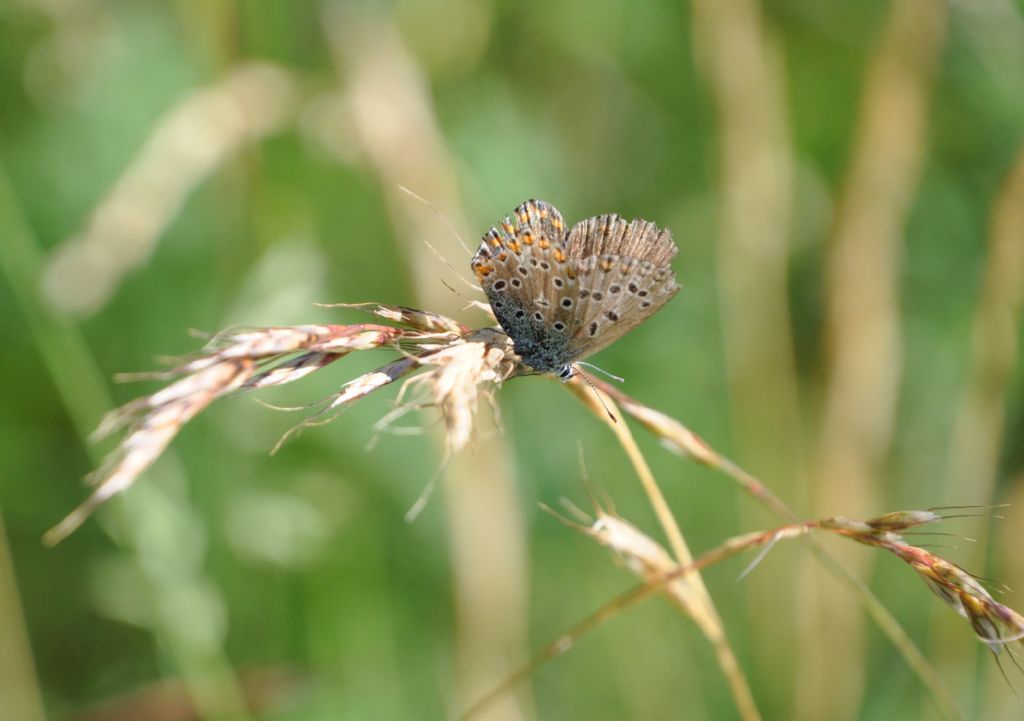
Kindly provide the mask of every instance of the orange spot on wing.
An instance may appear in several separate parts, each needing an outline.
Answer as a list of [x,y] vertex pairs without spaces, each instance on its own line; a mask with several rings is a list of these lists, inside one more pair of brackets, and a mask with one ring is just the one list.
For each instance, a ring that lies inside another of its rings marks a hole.
[[543,250],[547,250],[550,246],[550,243],[548,239],[542,237],[538,244],[538,247]]
[[527,231],[522,234],[521,238],[523,242],[527,245],[532,245],[534,242],[534,237],[531,232]]
[[605,272],[610,272],[613,267],[613,262],[608,259],[604,259],[599,262],[599,267]]
[[553,253],[555,261],[559,263],[563,263],[566,259],[566,256],[564,252],[561,248],[556,248]]

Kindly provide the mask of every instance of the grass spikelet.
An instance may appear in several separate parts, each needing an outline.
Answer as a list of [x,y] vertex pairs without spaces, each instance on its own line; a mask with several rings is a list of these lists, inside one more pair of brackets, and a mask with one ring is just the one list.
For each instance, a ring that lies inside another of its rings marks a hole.
[[[628,569],[643,579],[644,583],[617,596],[542,648],[528,663],[467,709],[459,718],[464,721],[473,717],[532,673],[538,666],[567,652],[584,636],[631,606],[659,592],[685,609],[685,598],[678,593],[678,582],[687,576],[748,551],[771,548],[780,541],[804,537],[814,532],[834,534],[865,545],[889,551],[908,564],[938,597],[969,621],[976,636],[996,654],[1013,645],[1024,646],[1024,616],[1007,606],[996,602],[980,582],[957,565],[929,551],[905,542],[899,531],[946,519],[932,510],[891,512],[868,520],[835,517],[787,524],[776,528],[748,533],[730,538],[685,564],[675,564],[667,551],[636,526],[595,504],[595,518],[591,518],[566,501],[575,518],[568,519],[545,506],[541,508],[565,525],[609,548]],[[954,709],[948,715],[954,718],[962,716]]]
[[[799,523],[799,517],[760,480],[717,451],[678,421],[650,407],[606,382],[593,378],[594,393],[601,392],[647,429],[670,450],[703,465],[717,470],[757,501],[785,521]],[[921,681],[931,698],[948,719],[964,719],[956,700],[945,686],[942,679],[890,612],[862,582],[828,553],[814,538],[810,537],[807,544],[813,555],[843,586],[890,641]],[[602,419],[606,417],[604,411],[587,398],[587,387],[577,383],[570,383],[565,386],[580,398],[589,409]]]
[[205,368],[173,384],[160,393],[131,403],[108,415],[101,423],[96,435],[101,436],[130,423],[130,427],[125,437],[90,480],[97,487],[87,499],[44,536],[43,541],[46,546],[54,545],[78,528],[93,511],[114,495],[128,488],[159,456],[184,425],[217,398],[238,388],[252,372],[253,362],[247,359],[230,359]]
[[216,335],[200,353],[156,375],[172,381],[161,390],[134,400],[104,416],[92,437],[95,441],[127,427],[123,440],[91,476],[96,488],[84,502],[44,536],[44,544],[52,546],[77,529],[96,508],[131,485],[154,462],[186,423],[217,399],[241,391],[251,391],[296,381],[332,364],[351,352],[385,348],[399,349],[401,358],[345,383],[335,395],[327,399],[322,410],[286,433],[273,450],[302,428],[327,422],[334,416],[330,414],[415,371],[425,369],[414,381],[426,390],[428,404],[439,408],[447,429],[447,450],[460,450],[469,442],[481,387],[494,386],[522,370],[506,336],[492,329],[473,330],[445,316],[409,308],[376,304],[361,304],[347,307],[367,310],[382,318],[401,324],[406,328],[373,324],[333,325],[308,325],[229,330]]
[[[759,480],[730,461],[678,421],[636,400],[602,380],[592,379],[592,386],[576,381],[566,384],[615,434],[633,464],[669,540],[671,552],[635,526],[595,504],[596,519],[578,527],[617,555],[645,584],[581,624],[580,633],[607,619],[617,610],[658,590],[695,621],[714,648],[742,718],[750,721],[761,718],[698,570],[749,548],[768,548],[782,539],[808,535],[811,530],[831,532],[892,553],[912,567],[944,602],[970,621],[975,634],[996,653],[1024,637],[1024,616],[995,601],[979,581],[960,567],[923,548],[907,543],[900,533],[942,519],[941,509],[892,512],[862,522],[840,516],[803,523]],[[218,398],[297,381],[359,350],[392,349],[399,358],[345,383],[338,392],[324,401],[322,410],[285,435],[281,443],[301,428],[328,422],[335,412],[408,375],[392,419],[411,409],[436,408],[445,424],[448,456],[470,444],[480,397],[493,402],[493,391],[507,379],[529,372],[515,353],[510,339],[497,328],[472,329],[444,316],[403,306],[360,304],[346,307],[369,312],[395,326],[371,323],[232,329],[215,336],[200,353],[180,361],[158,376],[169,381],[164,388],[128,403],[104,417],[93,437],[128,428],[120,444],[91,476],[96,486],[90,497],[43,537],[48,546],[61,541],[109,498],[130,486],[159,456],[184,425]],[[608,416],[616,406],[660,439],[671,450],[722,473],[788,522],[786,526],[733,538],[698,558],[692,557],[673,516],[624,419],[616,423]],[[812,541],[809,548],[839,577],[905,657],[948,718],[961,718],[956,705],[924,658],[880,603]],[[565,651],[574,637],[570,633],[544,651],[544,659]],[[417,391],[404,401],[407,388]]]

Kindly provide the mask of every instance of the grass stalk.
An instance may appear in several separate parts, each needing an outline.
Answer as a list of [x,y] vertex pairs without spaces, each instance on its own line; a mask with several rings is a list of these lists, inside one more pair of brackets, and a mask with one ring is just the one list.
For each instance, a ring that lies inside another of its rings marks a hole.
[[[640,450],[624,418],[619,418],[614,400],[593,386],[577,379],[570,387],[596,416],[604,421],[613,432],[631,462],[643,489],[668,540],[676,561],[682,567],[693,563],[693,556],[646,459]],[[686,574],[682,579],[689,591],[682,599],[683,608],[692,618],[713,647],[720,668],[728,683],[735,703],[744,721],[754,721],[761,718],[746,678],[733,651],[713,602],[698,572]]]
[[[402,186],[429,192],[431,201],[454,228],[465,228],[456,161],[442,132],[429,90],[430,82],[391,15],[358,9],[341,1],[325,3],[322,20],[339,78],[344,83],[356,140],[369,171],[378,179],[396,237],[401,240],[407,275],[423,307],[453,311],[465,303],[438,281],[438,258],[461,258],[461,242],[442,222],[423,223],[423,210]],[[446,459],[443,486],[448,515],[455,610],[455,695],[461,705],[504,676],[527,653],[529,590],[528,555],[521,504],[516,502],[517,486],[507,441],[486,424],[476,427],[473,459],[453,453],[469,441],[472,413],[465,413],[462,422],[452,414],[446,414],[446,435],[439,441]],[[511,721],[534,717],[529,689],[522,689],[516,698],[506,700],[493,717]],[[467,373],[452,373],[452,388],[471,391],[460,405],[475,407],[475,384],[466,381]],[[403,123],[380,123],[382,107]]]
[[622,611],[658,591],[664,591],[673,599],[672,586],[701,570],[749,550],[764,549],[747,570],[751,570],[778,541],[811,536],[812,532],[829,533],[893,554],[915,571],[938,597],[968,620],[978,639],[986,643],[994,653],[1017,653],[1024,637],[1024,616],[994,600],[990,593],[972,576],[961,568],[930,551],[907,542],[903,533],[944,519],[943,515],[932,510],[892,512],[864,521],[840,517],[792,523],[773,529],[753,532],[730,538],[685,565],[669,561],[667,552],[636,527],[596,504],[596,518],[590,519],[577,510],[573,521],[546,509],[565,525],[609,548],[633,570],[645,577],[645,583],[628,590],[605,604],[541,649],[530,662],[469,708],[460,718],[468,719],[496,700],[535,670],[539,665],[568,651],[578,640]]
[[[708,443],[677,420],[641,403],[610,384],[599,379],[592,379],[594,384],[600,391],[653,434],[670,450],[699,464],[721,472],[757,501],[788,523],[799,522],[799,517],[758,478],[715,450]],[[867,586],[840,563],[813,538],[809,538],[807,544],[814,556],[840,583],[889,640],[918,677],[929,696],[943,716],[951,721],[966,721],[960,706],[934,668],[895,618]],[[607,415],[602,408],[586,403],[593,413],[603,416]],[[573,384],[568,388],[580,397],[581,391]]]

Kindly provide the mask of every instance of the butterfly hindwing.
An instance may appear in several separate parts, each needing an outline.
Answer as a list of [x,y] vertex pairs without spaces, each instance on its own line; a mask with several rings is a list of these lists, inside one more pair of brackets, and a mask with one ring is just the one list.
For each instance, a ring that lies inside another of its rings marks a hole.
[[607,346],[651,316],[680,290],[669,262],[678,251],[668,230],[660,230],[652,223],[640,219],[627,222],[616,214],[594,217],[580,222],[570,231],[567,243],[568,252],[574,257],[579,280],[579,299],[572,336],[565,350],[572,360],[580,359]]
[[640,219],[628,222],[616,214],[606,214],[586,219],[578,223],[569,231],[565,248],[573,260],[581,260],[590,256],[613,255],[647,261],[656,266],[668,265],[678,252],[669,230],[660,230],[654,223]]

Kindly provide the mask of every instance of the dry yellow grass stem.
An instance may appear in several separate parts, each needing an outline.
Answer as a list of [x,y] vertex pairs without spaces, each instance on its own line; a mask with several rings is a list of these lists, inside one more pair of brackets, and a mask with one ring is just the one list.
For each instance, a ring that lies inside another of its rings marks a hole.
[[[740,385],[736,399],[741,419],[750,424],[751,443],[765,443],[765,416],[751,417],[749,405],[757,401],[784,422],[792,443],[798,424],[795,377],[786,286],[793,155],[790,141],[781,53],[765,27],[758,2],[750,0],[723,3],[712,0],[694,1],[694,45],[699,67],[714,98],[718,124],[719,183],[721,190],[719,260],[730,376]],[[780,455],[778,447],[767,455]]]
[[[799,519],[776,495],[757,478],[726,457],[720,454],[698,435],[673,418],[641,403],[616,387],[599,379],[591,379],[595,386],[606,396],[614,399],[620,408],[650,431],[669,450],[722,473],[755,499],[784,520],[795,522]],[[837,561],[811,537],[808,545],[813,554],[838,581],[845,592],[856,601],[896,648],[924,685],[930,697],[947,719],[964,719],[956,701],[945,685],[942,679],[896,620],[874,595],[848,568]],[[593,411],[605,416],[603,409],[587,404]],[[580,392],[570,384],[570,390]]]
[[[644,583],[614,598],[540,650],[529,662],[459,715],[460,721],[468,721],[528,677],[543,663],[570,651],[578,640],[630,606],[659,592],[665,592],[670,601],[689,614],[693,591],[682,581],[699,576],[699,572],[706,567],[745,550],[772,543],[782,538],[806,533],[806,527],[797,524],[790,528],[750,534],[728,540],[719,547],[684,565],[675,563],[668,552],[655,541],[631,524],[599,507],[594,507],[597,518],[584,525],[563,518],[552,512],[560,521],[592,538],[613,551],[629,570],[645,579]],[[752,713],[757,717],[757,709],[751,704],[749,711],[741,708],[741,714]]]
[[530,662],[464,712],[459,718],[465,720],[474,716],[533,672],[541,664],[569,651],[579,639],[630,606],[658,592],[664,592],[673,602],[682,603],[677,591],[680,581],[703,569],[749,550],[763,549],[743,574],[752,570],[779,541],[807,536],[811,531],[831,533],[890,553],[909,565],[937,596],[969,622],[976,636],[995,653],[1019,653],[1024,644],[1024,616],[994,600],[985,588],[960,567],[931,552],[906,542],[902,532],[943,520],[943,516],[933,510],[893,512],[864,521],[840,517],[793,523],[769,530],[752,532],[731,538],[686,564],[674,564],[666,550],[636,527],[595,503],[593,520],[574,507],[576,521],[566,519],[545,508],[565,524],[608,548],[632,571],[645,579],[644,583],[616,597],[541,649]]
[[[788,281],[796,157],[792,146],[784,55],[758,0],[694,0],[692,36],[697,68],[713,102],[715,114],[716,269],[730,418],[739,451],[746,464],[777,482],[776,490],[789,498],[803,498],[806,493],[800,437],[800,407],[788,293]],[[793,585],[777,585],[768,575],[755,577],[745,588],[749,607],[774,623],[749,623],[751,659],[761,674],[773,676],[779,701],[793,679],[795,659],[774,651],[791,643],[797,616]],[[756,510],[744,520],[756,524]]]
[[[631,554],[636,559],[648,558],[631,569],[649,580],[661,576],[674,565],[686,566],[694,561],[689,548],[646,460],[637,445],[626,422],[611,418],[609,412],[615,415],[616,407],[613,398],[577,377],[568,386],[588,407],[598,417],[605,421],[615,434],[630,460],[672,549],[675,562],[659,545],[648,554]],[[699,574],[695,573],[684,576],[672,585],[672,598],[684,612],[689,614],[713,647],[720,667],[728,682],[735,702],[743,719],[750,721],[761,718],[747,681],[731,647],[713,602]],[[623,535],[629,535],[626,528],[622,527]],[[608,515],[610,525],[614,519]]]
[[[469,257],[444,224],[439,223],[399,189],[403,185],[429,194],[432,206],[465,236],[465,221],[457,180],[457,166],[439,126],[430,91],[430,81],[398,28],[394,16],[369,5],[330,1],[324,4],[323,24],[341,82],[353,138],[361,159],[378,180],[396,235],[403,244],[401,256],[422,305],[449,313],[466,304],[439,281],[437,256],[453,259]],[[475,440],[475,462],[449,454],[442,485],[448,510],[449,541],[456,611],[454,696],[461,706],[503,677],[527,652],[529,582],[525,526],[506,439],[485,429]],[[439,441],[449,450],[468,441],[478,385],[466,381],[465,366],[476,367],[480,360],[459,349],[443,374],[428,382],[435,393],[450,394],[449,408],[467,409],[461,414],[446,413],[447,436]],[[517,721],[535,716],[527,689],[516,698],[507,699],[490,713],[495,721]],[[487,458],[486,474],[481,473],[479,458]]]
[[[452,313],[465,303],[443,286],[438,277],[439,263],[431,249],[463,268],[468,268],[470,251],[460,245],[451,227],[466,237],[464,215],[457,182],[456,166],[441,132],[430,95],[430,83],[394,23],[394,19],[367,6],[362,8],[341,2],[324,3],[323,23],[344,93],[348,125],[336,131],[348,134],[338,142],[354,143],[368,170],[377,177],[397,237],[403,241],[403,256],[419,301],[425,307]],[[429,194],[430,203],[451,226],[438,222],[400,189],[404,186]],[[465,263],[454,261],[465,257]]]
[[[878,505],[882,468],[889,451],[899,389],[902,353],[899,329],[899,280],[903,227],[918,185],[927,139],[929,100],[946,33],[949,9],[930,0],[899,0],[893,3],[861,96],[850,163],[838,201],[835,222],[826,260],[826,345],[828,368],[820,441],[812,485],[815,511],[839,508],[860,516]],[[801,601],[795,719],[808,721],[853,719],[861,705],[866,668],[863,620],[844,599],[845,593],[809,565],[798,596]],[[869,559],[839,548],[838,560],[861,576],[867,575]],[[835,674],[834,651],[843,648],[843,674]]]
[[971,364],[954,432],[949,465],[950,496],[969,502],[988,502],[991,498],[1004,432],[1004,419],[1007,390],[1017,366],[1018,354],[1018,329],[1024,302],[1024,149],[1018,155],[991,210],[989,237],[989,249],[972,326]]
[[[965,503],[988,503],[993,501],[1004,434],[1006,399],[1018,362],[1018,331],[1024,299],[1024,152],[1020,152],[991,210],[988,254],[971,331],[971,358],[951,441],[946,497]],[[930,635],[932,654],[954,690],[964,693],[975,681],[975,666],[963,660],[971,657],[971,650],[956,632],[938,616],[934,616]],[[990,528],[983,516],[968,533],[977,540],[968,563],[971,568],[984,569],[988,560]],[[1016,554],[1014,548],[1007,556]]]
[[[787,286],[794,157],[787,114],[786,80],[782,54],[762,16],[761,4],[755,0],[694,0],[693,7],[693,38],[696,60],[715,105],[717,134],[718,233],[717,258],[724,338],[732,411],[744,451],[770,477],[781,479],[788,494],[799,495],[799,406]],[[773,672],[778,672],[779,658],[772,658]]]
[[86,228],[57,248],[43,278],[43,292],[58,308],[76,314],[90,314],[102,307],[117,288],[124,275],[149,259],[163,230],[170,223],[191,191],[238,149],[261,140],[288,124],[296,111],[299,98],[293,77],[280,67],[267,63],[246,63],[235,68],[219,82],[195,92],[167,112],[151,134],[142,149],[93,212]]

